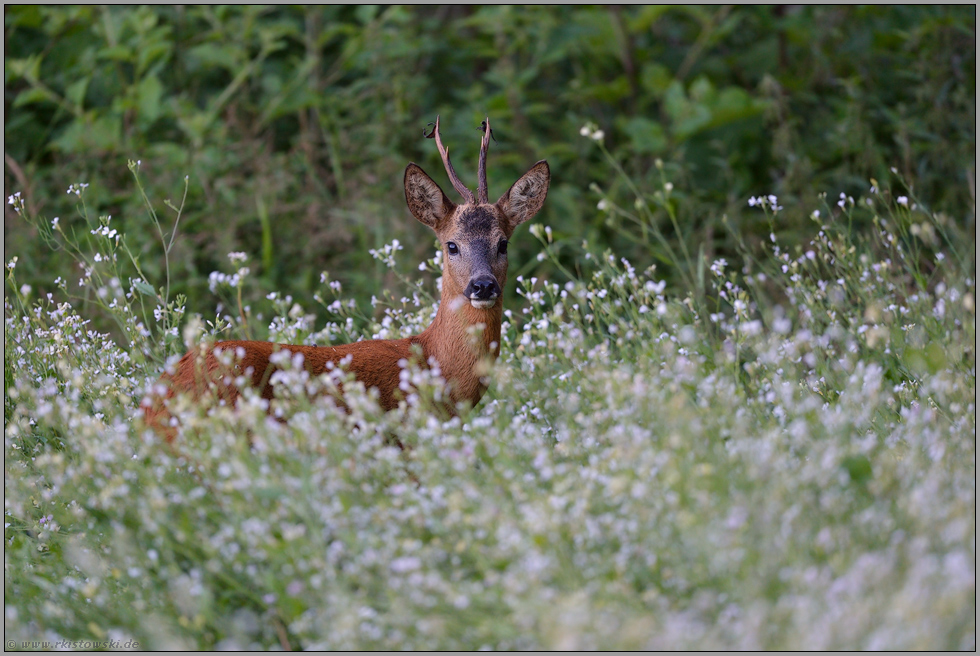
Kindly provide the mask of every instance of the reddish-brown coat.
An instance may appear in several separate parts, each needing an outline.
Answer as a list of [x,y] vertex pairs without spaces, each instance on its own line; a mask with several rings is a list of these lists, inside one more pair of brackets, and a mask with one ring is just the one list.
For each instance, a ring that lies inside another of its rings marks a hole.
[[[368,388],[377,388],[381,407],[386,411],[395,408],[404,394],[400,388],[402,367],[421,351],[420,367],[436,362],[447,385],[444,401],[447,412],[454,414],[460,403],[477,404],[486,390],[489,365],[500,354],[502,295],[507,273],[506,245],[515,228],[537,214],[546,198],[551,176],[546,161],[538,162],[493,205],[487,202],[485,159],[490,137],[489,120],[483,123],[478,199],[459,182],[440,138],[438,117],[433,134],[453,184],[467,202],[457,207],[419,166],[409,163],[405,173],[405,191],[408,207],[417,220],[433,229],[443,246],[443,284],[439,308],[432,324],[417,336],[394,340],[374,340],[336,346],[304,346],[252,341],[219,341],[205,356],[201,367],[197,350],[192,350],[179,361],[174,372],[160,378],[167,389],[163,395],[146,399],[144,422],[171,442],[177,435],[166,401],[179,392],[189,392],[198,397],[213,394],[231,406],[236,403],[240,393],[233,378],[247,374],[264,399],[272,399],[271,377],[276,368],[269,359],[279,350],[303,354],[305,367],[312,376],[326,372],[328,363],[346,362],[346,369]],[[214,352],[219,349],[243,352],[235,367],[234,376],[224,370]]]
[[235,375],[250,373],[250,386],[261,389],[262,398],[272,399],[273,391],[270,380],[277,367],[270,363],[270,356],[281,350],[303,354],[305,369],[313,376],[327,372],[327,362],[338,364],[350,355],[346,369],[368,388],[378,388],[380,406],[386,411],[397,407],[403,394],[399,387],[402,364],[410,361],[420,349],[422,356],[419,365],[426,366],[432,361],[436,361],[446,382],[449,401],[445,410],[454,415],[458,403],[467,402],[472,406],[479,402],[486,389],[487,366],[499,355],[501,332],[502,296],[491,309],[475,309],[453,285],[450,279],[445,279],[441,303],[433,323],[419,335],[396,340],[371,340],[336,346],[307,346],[255,341],[219,341],[205,356],[203,367],[194,366],[199,356],[195,349],[181,357],[173,375],[164,374],[160,380],[169,388],[165,397],[152,399],[145,412],[144,421],[171,443],[176,438],[176,429],[170,425],[170,414],[164,402],[178,392],[192,392],[196,397],[213,393],[232,407],[236,403],[240,393],[233,380],[225,382],[226,373],[215,353],[216,348],[224,352],[242,349],[245,356],[235,365]]

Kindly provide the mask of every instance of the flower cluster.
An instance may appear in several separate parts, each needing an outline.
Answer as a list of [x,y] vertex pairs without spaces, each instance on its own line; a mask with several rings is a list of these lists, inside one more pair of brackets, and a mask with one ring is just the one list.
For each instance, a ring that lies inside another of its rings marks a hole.
[[605,134],[603,130],[599,129],[597,125],[590,122],[583,126],[580,130],[580,135],[597,142],[603,142]]
[[[913,235],[906,206],[899,201],[866,239],[832,223],[817,227],[811,240],[788,248],[772,234],[762,258],[716,257],[699,296],[669,285],[662,271],[608,253],[589,252],[580,275],[558,281],[516,274],[518,297],[506,301],[499,359],[487,368],[488,396],[451,419],[439,412],[446,398],[439,362],[396,362],[403,403],[390,413],[340,365],[317,377],[306,371],[302,355],[278,352],[271,399],[246,386],[239,348],[219,355],[219,375],[245,388],[236,408],[209,392],[171,399],[180,444],[168,446],[141,424],[140,401],[161,385],[149,358],[172,370],[169,345],[121,344],[92,326],[72,303],[18,294],[15,256],[6,264],[10,292],[5,300],[5,550],[7,639],[72,638],[84,634],[136,639],[152,649],[796,649],[975,649],[975,279],[951,257],[939,258],[942,230],[920,217]],[[249,325],[261,338],[320,345],[413,335],[430,323],[438,306],[421,280],[379,295],[377,316],[352,320],[358,305],[324,274],[321,280],[333,319],[323,326],[290,294],[269,293],[274,317]],[[160,301],[144,279],[102,278],[94,271],[91,296],[109,303],[152,299],[150,325],[132,315],[134,336],[184,311]],[[191,317],[184,333],[189,349],[216,338],[222,328]],[[246,255],[231,253],[235,274],[212,274],[213,285],[249,285]],[[923,277],[912,247],[924,244],[936,254]],[[532,229],[551,258],[554,234],[538,225]],[[392,267],[396,241],[371,254]],[[783,208],[769,195],[752,200],[773,213]],[[426,267],[438,270],[440,250]]]
[[398,239],[394,239],[391,243],[386,244],[380,249],[370,249],[369,253],[373,258],[382,262],[387,266],[392,269],[396,267],[395,253],[403,249],[402,245]]
[[778,198],[774,195],[770,194],[765,196],[751,197],[747,200],[750,207],[760,207],[769,210],[775,214],[784,208],[778,204]]

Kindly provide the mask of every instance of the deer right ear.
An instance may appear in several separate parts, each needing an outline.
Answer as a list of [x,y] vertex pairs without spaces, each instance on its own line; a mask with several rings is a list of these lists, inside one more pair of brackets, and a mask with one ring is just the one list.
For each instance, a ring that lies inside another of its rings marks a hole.
[[404,182],[406,199],[408,207],[417,220],[436,231],[443,220],[451,215],[456,206],[446,196],[439,186],[417,164],[411,163],[406,168]]
[[550,168],[544,159],[537,163],[526,173],[498,200],[497,205],[508,218],[509,222],[508,228],[511,234],[516,227],[532,218],[541,208],[546,198],[550,183]]

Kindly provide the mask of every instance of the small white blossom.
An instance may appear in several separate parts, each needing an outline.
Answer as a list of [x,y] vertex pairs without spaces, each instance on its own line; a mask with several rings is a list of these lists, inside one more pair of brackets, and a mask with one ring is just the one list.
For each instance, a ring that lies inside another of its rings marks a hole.
[[598,142],[602,141],[604,138],[604,132],[593,123],[589,123],[580,128],[580,135]]

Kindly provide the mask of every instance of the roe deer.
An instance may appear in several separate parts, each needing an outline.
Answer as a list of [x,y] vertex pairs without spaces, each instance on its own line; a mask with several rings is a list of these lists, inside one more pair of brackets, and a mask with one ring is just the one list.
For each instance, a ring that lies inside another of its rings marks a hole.
[[193,392],[199,395],[211,388],[228,404],[234,406],[240,392],[222,371],[214,350],[231,351],[242,355],[235,364],[235,374],[244,374],[267,400],[274,395],[269,379],[276,366],[270,362],[270,356],[281,350],[303,355],[305,369],[315,376],[328,370],[328,362],[337,365],[345,359],[346,369],[368,388],[378,388],[380,405],[386,411],[398,406],[401,367],[420,351],[420,366],[437,363],[447,384],[448,412],[455,415],[457,404],[466,401],[475,406],[486,390],[485,363],[499,356],[502,312],[502,291],[507,277],[507,243],[517,226],[531,219],[542,208],[550,183],[550,169],[545,159],[536,163],[495,204],[489,204],[486,174],[486,157],[491,135],[489,120],[485,120],[479,159],[477,197],[458,179],[440,136],[438,115],[433,130],[424,137],[434,138],[451,182],[463,199],[462,205],[453,204],[438,185],[417,165],[409,162],[403,179],[407,206],[416,219],[435,231],[443,250],[443,280],[439,306],[432,324],[418,335],[401,339],[364,341],[337,346],[306,346],[254,341],[225,341],[216,343],[205,356],[202,369],[195,348],[181,358],[173,374],[165,373],[160,380],[169,390],[144,400],[144,421],[171,443],[177,435],[164,401],[179,392]]

